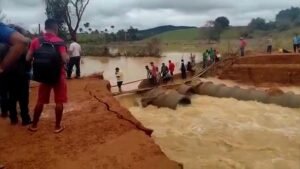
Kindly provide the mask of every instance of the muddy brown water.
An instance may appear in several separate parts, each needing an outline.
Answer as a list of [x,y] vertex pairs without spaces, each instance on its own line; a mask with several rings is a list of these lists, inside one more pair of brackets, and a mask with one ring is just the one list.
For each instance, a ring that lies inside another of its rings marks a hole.
[[[110,81],[112,85],[116,84],[115,72],[115,68],[118,67],[120,68],[124,75],[124,83],[138,80],[146,78],[146,73],[145,66],[150,64],[150,62],[154,62],[160,69],[162,63],[168,65],[168,61],[171,60],[175,63],[176,67],[174,71],[179,72],[181,61],[181,59],[184,59],[186,64],[190,59],[190,53],[172,52],[167,53],[162,53],[163,57],[158,58],[156,57],[118,57],[114,58],[108,57],[84,57],[84,64],[81,65],[82,69],[82,75],[86,76],[95,73],[104,72],[104,78]],[[192,53],[196,55],[196,62],[201,62],[202,58],[200,53]],[[126,88],[132,88],[137,87],[137,84],[133,84],[135,85],[123,86]]]
[[[285,108],[275,105],[264,104],[252,101],[241,101],[234,99],[223,99],[204,96],[192,96],[192,104],[189,106],[179,106],[176,111],[165,108],[158,108],[151,106],[143,109],[140,105],[138,95],[126,95],[118,98],[122,105],[128,108],[136,118],[140,121],[147,127],[154,129],[153,137],[155,141],[162,149],[170,159],[183,163],[185,169],[233,169],[300,169],[300,109],[295,109]],[[121,57],[117,58],[95,58],[89,57],[85,58],[85,64],[82,65],[84,75],[88,75],[94,73],[104,71],[104,76],[113,84],[115,83],[114,70],[116,66],[120,67],[125,76],[125,82],[141,79],[146,76],[144,66],[152,61],[159,64],[166,62],[171,59],[175,62],[178,71],[181,59],[189,60],[189,53],[168,53],[164,58],[152,58],[148,57],[142,58]],[[285,87],[280,89],[286,91],[291,91],[300,94],[300,87]],[[229,81],[223,81],[216,79],[207,79],[216,83],[225,83],[230,86],[239,85]],[[197,61],[201,60],[200,54],[197,54]],[[244,89],[249,86],[241,85]]]
[[[155,141],[162,149],[170,159],[183,163],[185,169],[233,169],[300,169],[300,109],[294,109],[281,107],[276,105],[264,104],[253,101],[241,101],[229,98],[218,98],[196,95],[192,96],[192,104],[188,106],[179,106],[176,111],[170,109],[151,106],[143,109],[140,105],[138,95],[126,95],[118,98],[122,105],[126,106],[135,117],[147,127],[154,129],[153,137]],[[224,83],[229,86],[235,86],[240,84],[230,81],[225,81],[213,78],[203,79],[217,83]],[[300,87],[282,87],[282,91],[291,91],[300,94]],[[239,85],[243,88],[247,88],[252,87],[245,85]],[[258,89],[263,91],[263,88]]]

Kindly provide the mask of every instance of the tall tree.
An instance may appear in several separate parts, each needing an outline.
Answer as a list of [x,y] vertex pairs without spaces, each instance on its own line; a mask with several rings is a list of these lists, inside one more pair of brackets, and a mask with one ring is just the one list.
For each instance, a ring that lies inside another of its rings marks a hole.
[[70,34],[72,39],[75,40],[77,39],[77,31],[78,29],[84,13],[88,4],[89,4],[90,0],[45,0],[46,4],[46,13],[48,17],[51,16],[51,17],[61,21],[64,25],[65,23]]
[[126,34],[125,30],[121,29],[123,30],[119,30],[116,34],[116,37],[118,41],[125,41],[125,38]]
[[219,29],[223,30],[229,27],[230,22],[227,17],[222,16],[217,18],[216,18],[214,22],[214,26]]
[[250,31],[257,30],[266,30],[267,28],[267,24],[265,20],[265,19],[259,17],[257,18],[252,19],[250,23],[248,25],[248,29],[249,27]]
[[276,25],[279,31],[280,30],[285,30],[293,26],[299,26],[300,24],[300,8],[296,7],[292,7],[292,8],[280,11],[276,16]]
[[137,37],[138,29],[134,28],[131,26],[130,27],[127,31],[128,35],[128,39],[129,41],[133,41],[138,40],[138,35]]
[[85,22],[87,23],[84,23],[84,27],[88,29],[90,27],[90,23],[89,22]]
[[[211,43],[211,41],[218,41],[220,38],[220,33],[215,27],[215,21],[211,20],[210,20],[206,22],[204,26],[206,34],[205,33],[207,40],[208,38],[208,43]],[[202,31],[201,29],[200,31]]]

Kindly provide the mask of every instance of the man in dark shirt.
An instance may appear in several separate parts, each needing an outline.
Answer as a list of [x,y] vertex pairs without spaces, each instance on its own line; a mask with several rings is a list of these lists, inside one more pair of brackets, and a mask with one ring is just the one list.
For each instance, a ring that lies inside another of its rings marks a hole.
[[[23,53],[25,52],[29,41],[21,34],[1,22],[0,23],[0,43],[7,45],[11,46],[10,47],[8,51],[5,55],[6,56],[1,56],[0,63],[0,93],[3,93],[3,86],[7,85],[4,79],[2,79],[4,75],[2,74],[6,71],[18,61]],[[4,168],[4,165],[0,164],[0,169]],[[5,105],[2,103],[3,101],[3,97],[1,101],[1,106]],[[4,113],[8,113],[6,112],[1,112]]]
[[20,33],[6,25],[0,22],[0,42],[2,45],[9,46],[8,51],[6,52],[0,52],[2,53],[0,57],[0,84],[1,106],[1,110],[2,114],[0,115],[5,118],[8,114],[9,105],[8,94],[8,88],[9,84],[7,78],[10,76],[6,73],[9,72],[12,67],[19,67],[16,64],[20,59],[23,53],[26,52],[26,48],[29,42],[30,41],[26,38]]

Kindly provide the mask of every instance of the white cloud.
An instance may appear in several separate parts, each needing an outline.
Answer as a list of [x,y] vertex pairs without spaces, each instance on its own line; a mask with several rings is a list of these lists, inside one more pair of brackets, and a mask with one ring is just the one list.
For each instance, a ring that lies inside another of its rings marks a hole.
[[[102,30],[111,26],[109,25],[115,25],[116,29],[128,28],[130,26],[138,27],[139,29],[143,29],[161,25],[176,25],[199,26],[203,25],[208,20],[212,20],[219,16],[227,16],[230,20],[232,25],[244,25],[250,22],[251,19],[255,17],[262,17],[268,20],[274,20],[276,13],[282,9],[289,8],[292,6],[300,6],[300,1],[296,0],[183,0],[113,0],[109,1],[91,0],[83,19],[83,22],[90,22],[93,27]],[[18,23],[30,28],[37,27],[38,23],[43,23],[46,17],[45,16],[43,0],[0,0],[0,5],[4,12],[8,17],[11,22]]]

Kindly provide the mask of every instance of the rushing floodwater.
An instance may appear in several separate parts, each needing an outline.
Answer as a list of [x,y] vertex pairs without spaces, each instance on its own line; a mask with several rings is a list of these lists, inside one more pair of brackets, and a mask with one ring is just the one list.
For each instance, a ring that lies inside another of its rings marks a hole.
[[179,107],[176,111],[164,108],[159,109],[152,106],[146,108],[142,108],[133,104],[127,104],[135,117],[148,127],[154,129],[154,139],[158,143],[169,158],[184,164],[185,169],[287,169],[300,169],[300,109],[291,109],[273,105],[268,105],[255,102],[245,102],[232,99],[221,99],[204,96],[194,96],[192,99],[192,105],[185,107]]
[[[255,102],[246,102],[233,99],[222,99],[204,96],[193,96],[191,105],[185,107],[179,106],[176,111],[164,108],[159,109],[152,106],[145,108],[141,108],[135,94],[123,97],[119,97],[120,102],[130,110],[136,118],[142,122],[147,127],[154,129],[153,137],[158,144],[169,158],[184,164],[185,169],[300,169],[300,109],[296,109],[284,108],[279,106],[263,104]],[[152,61],[160,65],[163,62],[167,63],[170,59],[175,62],[178,70],[183,55],[185,60],[189,60],[189,53],[165,53],[166,57],[160,58],[151,58],[147,57],[143,58],[122,57],[114,58],[93,58],[89,57],[84,59],[85,63],[82,65],[83,75],[89,75],[95,73],[104,71],[104,76],[114,84],[115,82],[114,70],[118,65],[124,73],[125,77],[125,82],[132,81],[144,78],[146,74],[144,67]],[[222,81],[213,78],[208,80],[218,83],[225,83],[229,86],[234,86],[238,84],[228,81]],[[300,94],[300,87],[280,88],[286,91],[293,91]],[[199,53],[195,60],[200,61]],[[240,87],[247,88],[250,86],[244,85]]]

